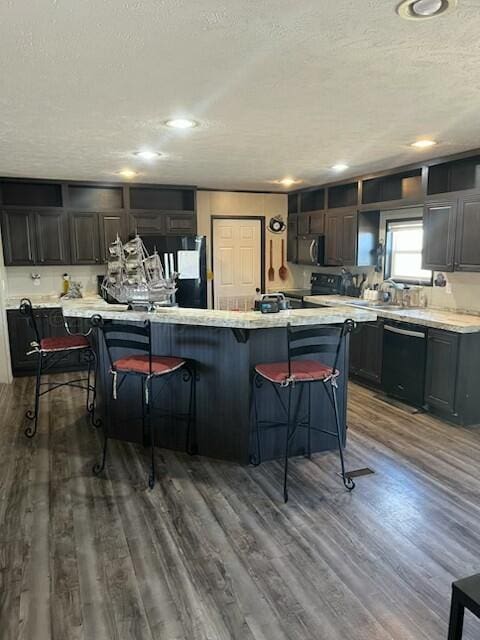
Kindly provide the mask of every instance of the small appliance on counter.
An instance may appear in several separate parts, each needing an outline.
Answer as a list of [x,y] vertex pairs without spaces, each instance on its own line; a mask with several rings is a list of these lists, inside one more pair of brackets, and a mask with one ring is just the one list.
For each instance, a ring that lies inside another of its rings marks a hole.
[[290,304],[291,308],[301,308],[308,305],[304,302],[304,298],[308,296],[325,295],[342,295],[342,275],[315,272],[317,273],[312,273],[310,281],[311,285],[311,289],[301,289],[285,290],[281,292]]
[[269,293],[261,295],[258,299],[255,300],[255,304],[254,311],[261,311],[261,313],[275,313],[279,312],[283,310],[287,310],[291,308],[289,302],[285,297],[283,293]]

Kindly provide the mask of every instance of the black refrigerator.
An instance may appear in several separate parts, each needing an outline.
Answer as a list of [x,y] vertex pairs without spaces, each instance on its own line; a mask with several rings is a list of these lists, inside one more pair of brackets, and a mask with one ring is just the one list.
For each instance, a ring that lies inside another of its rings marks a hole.
[[193,235],[183,236],[142,235],[142,239],[148,252],[152,252],[156,249],[164,266],[165,260],[165,254],[173,254],[174,268],[178,272],[176,302],[180,307],[197,308],[207,308],[206,247],[206,237]]

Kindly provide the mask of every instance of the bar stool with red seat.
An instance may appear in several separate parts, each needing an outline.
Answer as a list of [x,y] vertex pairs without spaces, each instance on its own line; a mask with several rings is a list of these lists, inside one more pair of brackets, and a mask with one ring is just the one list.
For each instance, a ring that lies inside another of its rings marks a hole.
[[[279,426],[285,428],[284,470],[283,491],[284,501],[288,502],[288,461],[291,442],[299,427],[307,429],[307,456],[311,457],[311,431],[317,431],[336,438],[338,447],[341,466],[341,475],[345,487],[349,492],[354,489],[355,483],[345,472],[339,410],[337,396],[337,379],[341,374],[337,367],[341,351],[347,335],[354,329],[354,320],[347,320],[340,326],[328,326],[294,327],[288,324],[286,333],[288,353],[288,361],[260,364],[255,365],[253,383],[253,404],[255,412],[255,428],[257,455],[252,461],[255,465],[261,464],[260,430]],[[335,432],[311,425],[310,404],[311,386],[315,384],[320,384],[325,391],[327,400],[333,409],[336,428]],[[271,384],[285,416],[287,422],[275,423],[258,419],[257,390],[261,385],[263,380]],[[308,387],[308,414],[306,422],[298,419],[298,413],[302,400],[304,387]],[[307,357],[316,354],[329,355],[333,362],[329,364]],[[293,391],[298,384],[301,393],[297,399],[295,412],[293,408]],[[282,396],[282,392],[286,392],[286,403]]]
[[[151,458],[151,466],[148,481],[149,487],[153,488],[155,481],[155,467],[154,442],[155,430],[151,415],[153,406],[152,381],[158,379],[162,379],[165,387],[170,383],[177,372],[184,371],[183,380],[190,382],[190,389],[188,413],[175,415],[176,418],[187,419],[186,451],[191,454],[196,453],[196,443],[192,441],[196,409],[196,366],[194,361],[174,356],[161,356],[152,354],[151,324],[149,320],[137,324],[105,320],[97,314],[91,317],[92,326],[99,329],[103,336],[110,364],[110,372],[113,377],[113,398],[117,399],[117,393],[128,376],[138,376],[142,381],[141,401],[143,430],[147,429],[150,436]],[[93,472],[98,475],[105,467],[109,429],[108,424],[105,424],[103,453],[101,463],[94,465]],[[120,357],[114,357],[113,351],[118,349],[122,351]],[[163,388],[157,390],[157,396]]]
[[[76,334],[71,332],[67,322],[63,319],[66,335],[50,337],[42,337],[39,330],[36,315],[31,302],[27,297],[21,300],[19,310],[21,315],[26,317],[36,339],[31,344],[32,349],[26,355],[38,354],[35,393],[35,410],[28,410],[25,415],[33,423],[25,429],[25,435],[31,439],[36,433],[38,422],[40,403],[40,397],[54,390],[64,386],[79,388],[86,391],[86,408],[94,427],[99,427],[100,423],[95,417],[96,381],[96,354],[88,338],[91,329],[85,334],[80,333]],[[49,372],[54,367],[70,356],[73,352],[78,352],[84,357],[88,372],[86,378],[80,378],[63,382],[53,381],[41,382],[42,375]],[[41,386],[49,387],[42,391]]]

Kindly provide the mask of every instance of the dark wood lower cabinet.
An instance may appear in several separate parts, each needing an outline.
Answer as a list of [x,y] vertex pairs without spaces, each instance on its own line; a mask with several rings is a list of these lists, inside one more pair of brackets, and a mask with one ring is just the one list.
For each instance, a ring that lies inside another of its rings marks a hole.
[[350,338],[350,374],[356,377],[377,385],[381,384],[383,346],[383,320],[367,323],[359,323]]
[[461,425],[480,425],[480,395],[478,391],[478,374],[480,367],[480,333],[462,334],[429,328],[428,337],[425,394],[425,405],[427,409],[443,418]]
[[[12,370],[14,376],[35,375],[38,357],[34,354],[27,356],[27,352],[33,349],[31,343],[36,339],[33,331],[30,327],[26,318],[17,310],[8,310],[7,314]],[[61,308],[46,308],[36,310],[36,316],[39,331],[42,337],[52,337],[66,335]],[[56,373],[69,371],[82,370],[86,368],[82,360],[79,352],[74,352],[54,366],[51,371]],[[81,319],[69,319],[68,325],[71,332],[84,332],[88,330],[87,322]]]

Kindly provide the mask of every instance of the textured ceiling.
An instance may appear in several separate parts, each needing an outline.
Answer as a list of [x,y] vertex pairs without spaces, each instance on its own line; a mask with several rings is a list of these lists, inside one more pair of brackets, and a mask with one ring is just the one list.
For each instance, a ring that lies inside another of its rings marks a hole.
[[[87,179],[119,179],[114,173],[125,166],[141,171],[138,181],[193,184],[203,187],[243,189],[276,189],[269,181],[291,174],[309,184],[335,179],[329,167],[338,160],[348,162],[350,175],[432,156],[432,151],[416,152],[407,145],[418,136],[434,136],[440,143],[433,154],[441,155],[480,146],[480,8],[478,0],[460,0],[457,12],[419,23],[401,20],[395,13],[396,0],[149,0],[0,0],[0,141],[0,175]],[[200,120],[203,126],[188,132],[171,131],[162,126],[164,119],[185,114]],[[167,156],[154,164],[143,164],[130,153],[145,146],[163,151]]]

